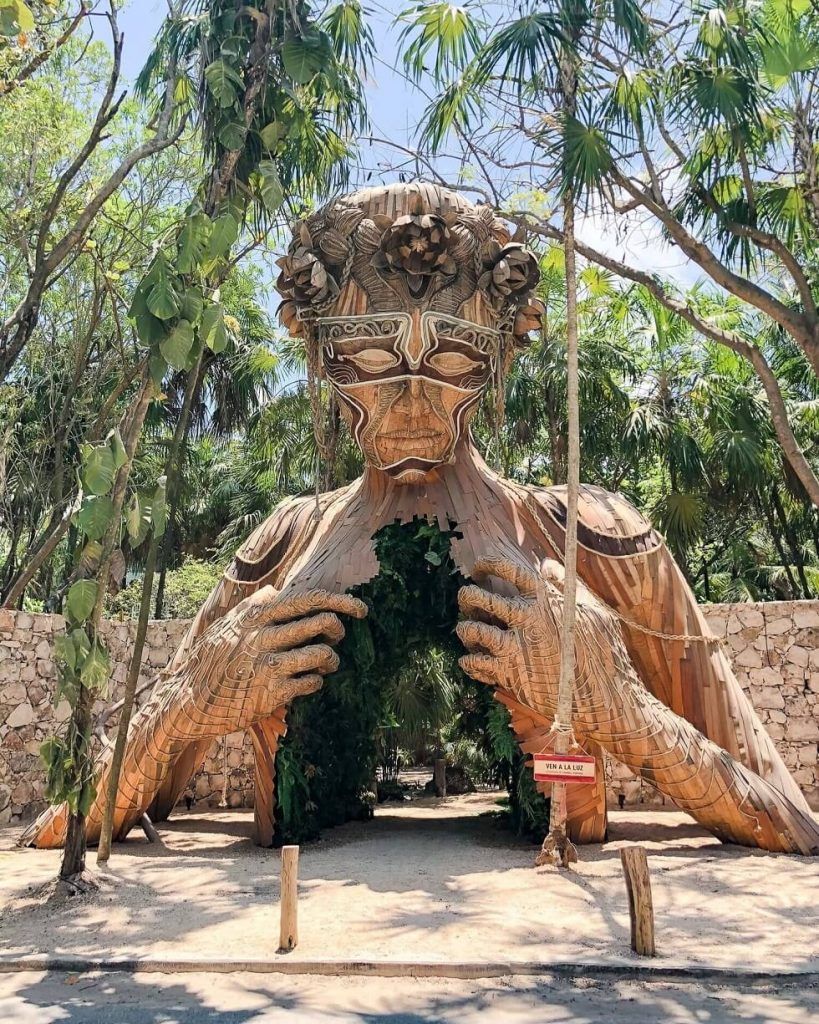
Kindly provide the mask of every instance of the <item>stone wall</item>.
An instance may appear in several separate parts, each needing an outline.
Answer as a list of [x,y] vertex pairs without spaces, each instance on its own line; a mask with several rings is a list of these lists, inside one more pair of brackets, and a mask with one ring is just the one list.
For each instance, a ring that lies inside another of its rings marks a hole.
[[[43,767],[39,757],[40,744],[64,722],[69,711],[66,701],[53,703],[57,677],[52,652],[53,637],[64,630],[64,621],[61,615],[33,614],[0,609],[0,824],[29,820],[45,807]],[[253,806],[253,761],[251,741],[239,732],[213,744],[188,794],[203,805],[218,805],[224,798],[229,806]],[[157,670],[165,666],[185,635],[189,624],[186,620],[158,620],[149,624],[139,684],[147,683]],[[111,702],[121,699],[136,624],[132,621],[111,621],[103,623],[103,633],[113,661]],[[95,715],[100,713],[107,702],[97,701]],[[137,707],[147,699],[148,690],[137,698]]]
[[[726,636],[737,675],[812,806],[819,807],[819,770],[816,763],[819,738],[819,601],[705,606],[705,614],[714,633]],[[22,613],[0,609],[0,824],[29,820],[45,806],[43,791],[44,775],[38,752],[40,744],[67,717],[67,703],[52,704],[57,675],[52,658],[52,638],[64,628],[62,616]],[[186,796],[200,805],[253,806],[253,758],[250,737],[237,733],[213,743]],[[167,662],[185,634],[188,623],[179,619],[150,622],[140,682],[146,681]],[[133,622],[108,621],[103,628],[114,663],[111,700],[120,699],[135,627]],[[663,799],[621,766],[609,765],[608,775],[613,801],[621,795],[627,803],[655,803]],[[137,702],[147,700],[147,691]]]
[[[819,601],[799,601],[716,605],[704,606],[705,615],[713,634],[727,638],[727,650],[739,681],[812,807],[819,810],[819,766],[817,762],[817,745],[819,741]],[[612,763],[607,766],[610,792],[615,799],[622,793],[626,803],[665,803],[663,798],[621,765]]]

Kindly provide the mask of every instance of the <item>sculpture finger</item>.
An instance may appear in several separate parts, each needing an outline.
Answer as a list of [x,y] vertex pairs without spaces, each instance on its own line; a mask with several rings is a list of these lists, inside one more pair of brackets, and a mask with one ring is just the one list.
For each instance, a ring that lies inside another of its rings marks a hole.
[[508,656],[513,652],[515,644],[514,636],[507,631],[483,622],[469,621],[462,621],[457,624],[456,633],[468,650],[477,653],[487,653],[497,656]]
[[345,636],[345,629],[337,615],[331,612],[323,612],[316,615],[265,628],[258,641],[262,650],[281,652],[304,646],[310,641],[321,637],[328,644],[336,644]]
[[308,673],[298,676],[291,681],[290,692],[293,697],[298,696],[304,696],[318,691],[323,686],[324,680],[323,676],[318,673]]
[[364,618],[368,610],[364,602],[350,595],[315,589],[301,594],[293,594],[279,598],[273,611],[273,622],[283,622],[304,617],[317,612],[326,611],[350,616],[354,618]]
[[476,582],[483,582],[489,577],[494,576],[514,585],[524,597],[531,598],[536,597],[540,583],[540,579],[535,571],[519,562],[509,559],[494,557],[485,557],[478,560],[472,569],[471,576]]
[[459,590],[458,597],[459,608],[465,618],[480,620],[488,616],[507,625],[518,625],[522,620],[524,610],[517,599],[510,599],[494,593],[476,585],[466,585]]
[[459,657],[459,665],[471,677],[479,681],[496,686],[499,682],[499,666],[498,661],[495,657],[484,654],[469,654]]
[[333,649],[325,644],[313,644],[275,655],[276,663],[287,676],[297,676],[304,673],[319,673],[323,675],[330,674],[336,671],[339,665],[339,657]]

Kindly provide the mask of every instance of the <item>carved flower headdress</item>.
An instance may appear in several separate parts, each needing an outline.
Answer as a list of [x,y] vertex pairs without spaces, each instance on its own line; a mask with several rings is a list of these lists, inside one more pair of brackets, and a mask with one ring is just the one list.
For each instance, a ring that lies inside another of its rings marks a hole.
[[312,333],[309,326],[316,317],[353,315],[431,308],[465,319],[490,323],[519,346],[526,343],[528,332],[539,327],[544,307],[534,294],[539,275],[536,257],[518,241],[512,239],[506,225],[486,206],[475,205],[455,191],[417,182],[365,189],[334,201],[298,225],[287,254],[277,261],[281,271],[276,286],[283,298],[279,317],[293,336]]

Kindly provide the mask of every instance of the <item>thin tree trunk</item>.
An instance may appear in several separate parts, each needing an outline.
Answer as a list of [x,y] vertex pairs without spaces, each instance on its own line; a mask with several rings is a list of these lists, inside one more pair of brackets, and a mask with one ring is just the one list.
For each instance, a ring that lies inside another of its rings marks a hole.
[[8,592],[3,602],[3,606],[11,608],[22,598],[29,584],[40,568],[49,558],[69,529],[74,514],[77,510],[79,504],[75,501],[65,511],[57,523],[45,537],[36,551],[23,570],[17,577]]
[[[151,602],[154,575],[161,538],[153,530],[144,572],[137,631],[131,656],[109,777],[97,856],[97,864],[106,863],[110,857],[115,805],[127,737],[143,653]],[[183,403],[167,457],[165,469],[169,487],[190,420],[190,416],[198,386],[204,350],[201,345],[198,357],[188,375]]]
[[[143,377],[139,394],[131,413],[123,441],[127,459],[117,472],[112,494],[113,514],[111,523],[103,539],[101,556],[97,574],[97,594],[89,625],[90,640],[94,640],[100,624],[107,593],[110,562],[121,527],[120,518],[135,453],[153,390],[151,379],[147,371]],[[85,871],[86,840],[85,814],[79,810],[69,815],[66,838],[60,870],[60,879],[75,882]],[[81,760],[90,757],[91,717],[94,694],[80,679],[76,703],[72,712],[75,741],[74,756]],[[87,782],[79,796],[78,804],[80,808],[87,803]]]
[[175,487],[173,504],[169,499],[168,506],[168,518],[165,532],[162,537],[158,561],[159,565],[159,574],[154,612],[154,618],[161,619],[163,615],[165,586],[168,563],[171,555],[174,531],[174,521],[177,510],[176,503],[177,490]]
[[812,593],[805,573],[804,560],[799,547],[799,543],[789,523],[787,516],[783,507],[777,486],[774,484],[771,490],[772,504],[790,551],[799,579],[804,599],[811,599]]
[[135,698],[150,613],[152,582],[159,544],[159,538],[153,531],[146,560],[137,628],[125,686],[125,691],[119,717],[116,737],[107,787],[106,802],[97,854],[97,864],[104,864],[110,859],[113,827],[113,817],[119,780]]
[[[563,612],[560,641],[560,671],[556,715],[554,723],[555,735],[554,750],[555,754],[566,754],[570,746],[575,666],[575,640],[577,565],[577,521],[579,486],[580,448],[578,343],[576,257],[574,245],[574,198],[572,188],[567,185],[563,200],[563,214],[565,238],[567,390],[567,410],[568,418],[566,529],[564,551],[565,574],[563,592]],[[552,787],[549,829],[538,862],[566,867],[578,857],[567,835],[567,796],[565,783],[554,783]],[[574,111],[576,88],[575,68],[569,56],[564,54],[561,59],[560,77],[564,100],[564,109],[568,114]]]
[[798,592],[797,584],[792,572],[791,565],[786,554],[771,510],[764,498],[760,494],[760,507],[762,508],[774,546],[778,554],[789,583],[791,591],[790,596],[792,600],[797,596]]

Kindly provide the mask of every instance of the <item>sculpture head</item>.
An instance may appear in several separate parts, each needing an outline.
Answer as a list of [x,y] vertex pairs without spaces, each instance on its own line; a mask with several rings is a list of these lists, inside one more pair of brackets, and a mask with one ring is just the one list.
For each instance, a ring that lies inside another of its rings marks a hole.
[[543,307],[533,294],[539,273],[535,257],[515,240],[489,207],[476,205],[453,191],[421,182],[366,189],[336,200],[297,226],[288,254],[278,261],[281,271],[276,285],[283,298],[279,316],[292,335],[302,335],[315,353],[368,464],[404,483],[420,483],[434,467],[452,462],[482,395],[494,376],[500,378],[515,347],[525,344],[529,331],[538,327]]

